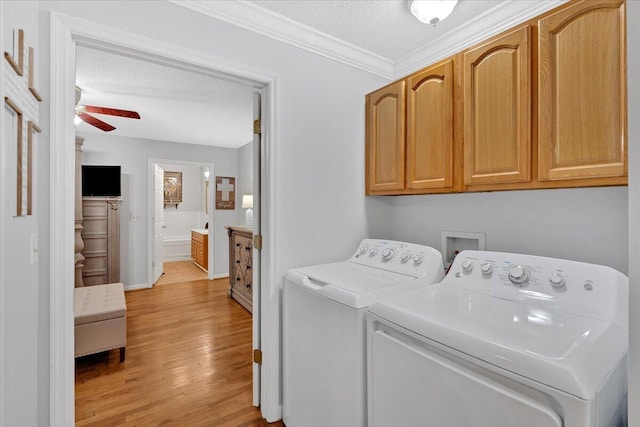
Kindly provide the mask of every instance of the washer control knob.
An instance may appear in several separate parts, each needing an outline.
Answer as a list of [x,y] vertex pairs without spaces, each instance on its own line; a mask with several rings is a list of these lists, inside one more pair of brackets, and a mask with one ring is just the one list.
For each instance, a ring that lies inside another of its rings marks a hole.
[[493,266],[489,263],[485,263],[481,264],[481,270],[483,275],[490,275],[493,271]]
[[522,266],[518,265],[513,267],[509,272],[508,275],[509,280],[514,284],[522,286],[528,282],[530,277],[528,270]]
[[554,287],[562,287],[566,283],[561,275],[557,273],[553,273],[550,277],[549,280],[550,284]]
[[359,251],[361,253],[359,254],[364,254],[368,251],[368,247],[366,246],[362,246]]
[[406,252],[401,255],[401,261],[402,263],[406,263],[411,257],[411,254],[410,254]]
[[375,248],[371,248],[369,251],[370,256],[373,256],[377,254],[378,250],[378,249],[374,247]]
[[394,254],[394,250],[389,248],[387,248],[383,250],[382,254],[382,258],[385,260],[389,260],[393,258]]
[[470,260],[465,260],[464,262],[463,260],[462,267],[463,271],[468,272],[470,272],[473,268],[473,262],[469,261]]
[[422,254],[417,254],[413,256],[414,264],[418,265],[418,264],[422,263],[423,259],[424,258]]

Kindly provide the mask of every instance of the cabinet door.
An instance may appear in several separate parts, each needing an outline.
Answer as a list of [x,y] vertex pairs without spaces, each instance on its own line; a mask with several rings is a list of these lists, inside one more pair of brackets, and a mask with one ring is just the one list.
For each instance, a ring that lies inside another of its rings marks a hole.
[[404,190],[405,161],[405,81],[400,81],[367,95],[367,100],[366,177],[366,194],[383,194],[390,191]]
[[624,2],[620,0],[596,0],[577,3],[539,20],[539,179],[547,180],[623,176],[627,174],[626,137],[626,80],[625,23]]
[[464,185],[498,184],[503,183],[525,182],[530,180],[531,122],[530,35],[529,27],[525,26],[464,53]]
[[454,89],[453,80],[454,76],[453,60],[449,60],[440,64],[427,69],[420,73],[408,79],[407,133],[407,170],[406,181],[408,189],[431,189],[452,187],[453,177],[453,117]]

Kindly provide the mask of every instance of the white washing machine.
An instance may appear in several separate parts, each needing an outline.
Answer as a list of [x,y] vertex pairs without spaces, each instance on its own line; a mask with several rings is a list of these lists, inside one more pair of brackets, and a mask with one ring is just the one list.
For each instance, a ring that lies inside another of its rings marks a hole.
[[380,301],[372,305],[367,316],[368,398],[368,426],[525,427],[601,427],[626,425],[628,322],[628,278],[608,267],[550,258],[493,252],[463,251],[456,258],[447,276],[441,283]]
[[414,244],[383,240],[364,239],[353,256],[346,261],[291,270],[285,276],[283,291],[283,420],[288,427],[357,427],[366,425],[366,388],[365,313],[370,304],[379,299],[443,280],[444,272],[441,254],[433,248]]

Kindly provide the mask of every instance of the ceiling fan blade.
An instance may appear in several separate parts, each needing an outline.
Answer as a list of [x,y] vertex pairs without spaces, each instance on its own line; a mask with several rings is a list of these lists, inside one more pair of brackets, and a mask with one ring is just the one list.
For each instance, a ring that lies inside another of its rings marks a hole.
[[134,111],[125,110],[110,108],[95,106],[87,105],[83,105],[83,107],[86,112],[93,113],[125,117],[129,118],[140,119],[140,115]]
[[117,128],[103,121],[96,118],[85,113],[78,113],[77,115],[81,120],[85,122],[106,132],[112,131]]

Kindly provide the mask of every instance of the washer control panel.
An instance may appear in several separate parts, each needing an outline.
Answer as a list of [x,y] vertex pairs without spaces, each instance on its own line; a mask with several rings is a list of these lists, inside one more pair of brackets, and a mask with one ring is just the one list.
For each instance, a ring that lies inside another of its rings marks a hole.
[[614,317],[625,311],[628,304],[628,278],[621,273],[608,267],[566,260],[519,254],[482,251],[462,251],[456,258],[443,283],[509,300],[525,302],[566,312],[601,319]]
[[436,267],[443,271],[443,267],[442,258],[440,252],[430,247],[411,243],[386,240],[370,239],[364,239],[350,260],[350,261],[369,266],[412,276],[418,278],[424,276]]

